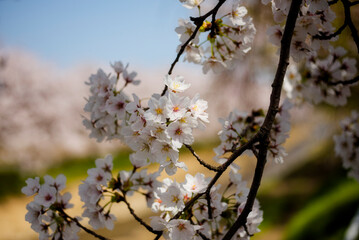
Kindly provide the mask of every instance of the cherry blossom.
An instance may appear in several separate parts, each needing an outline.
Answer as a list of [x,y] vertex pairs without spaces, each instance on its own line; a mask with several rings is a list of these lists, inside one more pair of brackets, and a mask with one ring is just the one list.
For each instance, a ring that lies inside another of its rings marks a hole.
[[182,92],[189,88],[190,86],[190,84],[184,82],[184,78],[181,76],[177,76],[173,79],[168,75],[166,75],[165,78],[164,82],[170,90],[176,93],[177,92]]
[[353,111],[350,116],[341,121],[340,125],[342,131],[340,135],[334,135],[335,149],[335,154],[341,158],[343,162],[343,167],[349,170],[349,175],[359,181],[359,147],[358,149],[359,143],[359,115],[357,111]]
[[[79,187],[79,194],[84,207],[82,215],[94,229],[106,228],[112,231],[116,217],[111,211],[118,204],[124,204],[135,219],[153,233],[168,239],[221,239],[234,228],[233,239],[248,240],[254,234],[260,231],[258,227],[264,217],[255,195],[242,177],[235,159],[243,153],[256,157],[259,164],[271,159],[276,163],[284,163],[285,151],[283,144],[289,136],[290,126],[290,108],[306,101],[315,104],[323,102],[336,106],[345,105],[350,94],[350,85],[355,85],[356,60],[346,56],[346,51],[342,47],[332,48],[331,41],[337,40],[335,30],[332,25],[335,15],[326,0],[304,0],[303,4],[298,4],[291,28],[292,42],[283,43],[288,30],[286,21],[295,6],[295,1],[262,0],[263,5],[270,3],[275,24],[267,29],[270,42],[287,50],[287,58],[280,70],[284,76],[290,52],[291,60],[283,85],[288,97],[280,104],[280,89],[283,79],[276,76],[273,85],[273,90],[268,113],[261,109],[244,112],[234,110],[225,118],[219,120],[222,126],[218,134],[221,143],[214,150],[216,155],[214,159],[220,166],[212,166],[199,157],[190,145],[194,143],[193,131],[204,128],[208,122],[208,104],[198,93],[191,97],[185,92],[191,85],[182,76],[170,77],[174,66],[183,53],[185,61],[201,64],[203,73],[218,73],[231,68],[251,50],[256,29],[246,7],[238,0],[232,1],[232,8],[218,19],[217,12],[225,1],[221,1],[206,15],[201,15],[201,0],[179,0],[186,8],[197,8],[200,16],[179,20],[179,26],[175,29],[181,43],[177,50],[178,54],[163,82],[164,90],[142,98],[133,93],[131,98],[126,93],[128,84],[139,85],[137,74],[119,61],[110,64],[113,72],[108,74],[101,69],[89,77],[90,95],[84,108],[86,114],[83,123],[97,141],[119,139],[132,150],[129,157],[133,169],[114,172],[112,155],[95,160],[95,167],[87,170],[88,176]],[[34,195],[34,200],[28,204],[25,218],[39,235],[39,239],[78,239],[77,232],[81,228],[96,236],[79,222],[80,218],[67,215],[66,210],[72,207],[71,194],[60,192],[65,188],[66,176],[60,175],[55,178],[46,175],[42,185],[39,178],[28,179],[21,192],[29,196]],[[344,168],[349,169],[349,175],[359,180],[358,162],[359,113],[353,112],[351,117],[341,121],[342,132],[334,137],[336,155],[342,158]],[[158,180],[164,170],[170,176],[175,174],[179,169],[187,171],[187,165],[180,161],[179,151],[185,146],[201,165],[217,173],[212,179],[199,172],[194,175],[187,173],[183,182],[177,182],[174,177]],[[136,215],[128,199],[136,193],[141,195],[148,207],[159,216],[152,216],[150,225]],[[233,223],[244,215],[247,220],[240,226],[233,228]],[[220,177],[228,179],[223,186],[217,182]],[[252,184],[262,180],[257,173]],[[206,19],[212,15],[211,21]]]
[[27,186],[23,187],[21,190],[22,193],[28,196],[31,196],[39,192],[40,187],[40,183],[39,182],[40,178],[38,177],[33,178],[35,179],[30,178],[26,180]]

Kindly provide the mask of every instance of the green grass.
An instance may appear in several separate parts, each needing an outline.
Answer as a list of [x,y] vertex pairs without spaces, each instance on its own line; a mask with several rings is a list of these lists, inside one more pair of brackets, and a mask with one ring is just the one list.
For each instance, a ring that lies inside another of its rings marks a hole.
[[[106,156],[91,156],[84,158],[80,158],[68,159],[60,163],[53,166],[45,172],[47,174],[55,177],[59,174],[63,174],[67,177],[68,183],[74,180],[83,179],[87,176],[87,170],[95,167],[95,160],[98,158],[103,158]],[[125,149],[117,153],[112,154],[113,157],[114,169],[116,171],[124,169],[127,170],[131,168],[131,164],[129,158],[130,150]]]
[[13,167],[2,167],[0,171],[0,201],[4,200],[7,196],[12,195],[19,194],[21,189],[25,184],[25,178],[19,172],[17,168]]
[[285,239],[290,240],[321,239],[343,239],[344,231],[349,225],[351,219],[359,206],[359,184],[353,180],[348,180],[335,187],[332,190],[312,201],[294,216],[288,225],[287,230],[285,235]]

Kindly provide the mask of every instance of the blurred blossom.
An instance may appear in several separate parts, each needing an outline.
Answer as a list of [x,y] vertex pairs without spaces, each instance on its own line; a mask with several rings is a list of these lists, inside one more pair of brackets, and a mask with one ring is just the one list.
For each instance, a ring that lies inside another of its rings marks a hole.
[[66,155],[84,153],[92,143],[88,139],[87,133],[81,124],[82,107],[85,101],[82,96],[86,96],[86,87],[83,83],[88,75],[87,71],[78,69],[77,72],[65,74],[54,67],[39,61],[34,56],[18,51],[0,52],[1,65],[0,71],[0,162],[11,164],[17,164],[24,169],[36,169],[47,166],[55,160]]

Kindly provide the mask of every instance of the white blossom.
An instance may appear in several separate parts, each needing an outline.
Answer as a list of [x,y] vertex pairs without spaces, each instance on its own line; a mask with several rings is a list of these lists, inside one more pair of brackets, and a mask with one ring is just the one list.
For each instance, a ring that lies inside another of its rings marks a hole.
[[180,76],[176,76],[173,80],[169,75],[166,75],[164,81],[164,82],[170,90],[176,93],[177,92],[182,92],[189,88],[190,86],[190,84],[184,82],[184,77]]
[[29,178],[26,180],[27,186],[23,187],[21,190],[22,193],[28,196],[31,196],[37,193],[39,193],[38,192],[40,188],[39,177],[34,177],[36,178]]
[[37,204],[42,205],[46,207],[50,207],[54,202],[55,204],[57,191],[55,188],[48,185],[42,185],[39,190],[38,195],[36,195],[34,200]]

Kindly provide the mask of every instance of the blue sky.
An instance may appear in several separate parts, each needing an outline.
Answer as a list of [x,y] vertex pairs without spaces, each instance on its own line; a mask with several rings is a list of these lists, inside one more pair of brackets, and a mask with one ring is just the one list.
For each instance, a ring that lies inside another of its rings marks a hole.
[[0,0],[0,48],[20,48],[33,53],[45,61],[49,61],[63,67],[67,67],[84,62],[112,62],[116,60],[121,60],[125,62],[134,62],[141,65],[150,67],[165,64],[169,65],[176,55],[176,48],[179,43],[178,38],[174,30],[177,25],[179,18],[187,18],[192,12],[182,6],[178,0],[132,0],[128,1],[116,0]]

